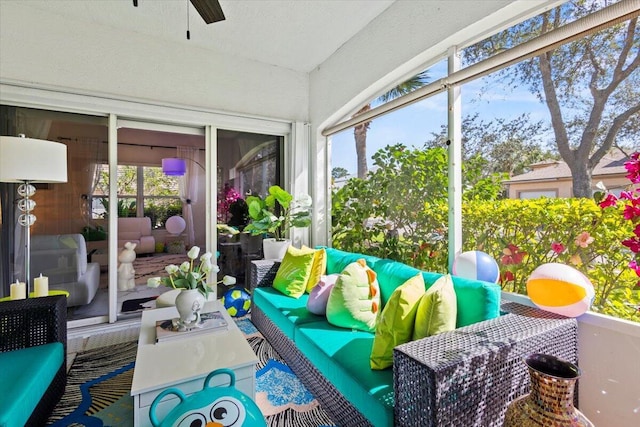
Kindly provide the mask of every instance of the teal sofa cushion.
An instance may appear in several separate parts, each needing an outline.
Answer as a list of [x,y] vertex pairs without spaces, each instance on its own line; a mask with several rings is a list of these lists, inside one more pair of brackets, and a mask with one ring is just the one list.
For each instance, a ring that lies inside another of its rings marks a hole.
[[[476,323],[482,321],[496,318],[500,315],[501,293],[501,289],[498,284],[452,276],[453,284],[457,299],[457,315],[456,328],[458,328]],[[428,282],[430,287],[436,281]],[[422,273],[424,278],[426,273]]]
[[369,360],[373,343],[374,334],[362,331],[350,330],[333,326],[324,321],[320,321],[296,325],[295,343],[298,348],[321,373],[366,417],[376,426],[393,426],[393,410],[394,399],[393,392],[393,373],[392,369],[384,370],[374,370],[370,368]]
[[[384,308],[394,290],[412,277],[421,272],[427,289],[441,277],[442,273],[425,272],[397,261],[382,259],[368,255],[347,252],[332,248],[326,248],[327,254],[327,274],[339,273],[351,262],[364,258],[368,265],[376,272],[381,292],[382,307]],[[501,289],[498,284],[452,276],[457,299],[457,313],[456,328],[462,327],[485,320],[493,319],[499,316]]]
[[326,249],[327,263],[326,274],[341,273],[348,265],[361,259],[364,259],[369,267],[375,270],[374,265],[380,259],[374,256],[348,252],[333,248],[321,247]]
[[312,322],[324,319],[324,317],[313,314],[308,311],[306,307],[308,298],[308,294],[303,295],[297,299],[283,294],[277,290],[270,287],[258,287],[253,292],[253,304],[259,306],[264,313],[268,316],[275,325],[279,327],[286,336],[293,341],[294,339],[294,325],[308,322]]
[[17,350],[0,353],[0,396],[4,396],[0,400],[0,426],[21,426],[25,424],[47,389],[60,368],[64,360],[64,348],[62,343],[56,342]]
[[397,261],[382,259],[375,263],[374,270],[377,274],[381,293],[383,307],[385,306],[394,291],[408,280],[420,273],[420,270]]

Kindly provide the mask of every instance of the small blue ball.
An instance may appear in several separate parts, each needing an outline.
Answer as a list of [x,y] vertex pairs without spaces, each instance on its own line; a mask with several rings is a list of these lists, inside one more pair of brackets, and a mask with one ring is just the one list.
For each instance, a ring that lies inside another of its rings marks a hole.
[[232,317],[241,317],[245,315],[249,312],[251,305],[251,295],[244,289],[240,287],[234,287],[227,291],[222,298],[222,303]]

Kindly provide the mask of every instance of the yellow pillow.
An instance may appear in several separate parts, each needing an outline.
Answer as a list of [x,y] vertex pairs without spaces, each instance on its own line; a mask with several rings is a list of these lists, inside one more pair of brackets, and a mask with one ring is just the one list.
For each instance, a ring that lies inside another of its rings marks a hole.
[[423,275],[419,273],[397,288],[391,295],[383,309],[377,324],[370,359],[371,369],[380,370],[390,367],[393,363],[393,347],[410,341],[413,333],[416,314],[421,298],[425,292],[425,285]]
[[289,246],[277,272],[273,282],[273,288],[288,296],[298,298],[304,294],[311,272],[315,255],[315,251],[308,251]]
[[306,285],[306,292],[310,292],[319,282],[322,275],[325,275],[327,262],[326,250],[324,248],[316,250],[311,249],[304,246],[301,249],[314,251],[314,259],[310,275],[308,281]]
[[413,336],[413,340],[419,339],[446,331],[454,330],[456,326],[457,306],[457,298],[454,289],[452,280],[450,275],[444,275],[435,282],[424,294],[421,298],[416,315]]

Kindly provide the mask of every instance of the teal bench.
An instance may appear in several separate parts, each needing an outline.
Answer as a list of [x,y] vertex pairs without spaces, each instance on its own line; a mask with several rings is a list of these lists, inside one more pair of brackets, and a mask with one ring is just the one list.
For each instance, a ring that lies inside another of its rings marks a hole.
[[0,302],[0,396],[0,427],[25,426],[38,426],[45,425],[50,415],[64,393],[66,382],[66,297],[62,295]]

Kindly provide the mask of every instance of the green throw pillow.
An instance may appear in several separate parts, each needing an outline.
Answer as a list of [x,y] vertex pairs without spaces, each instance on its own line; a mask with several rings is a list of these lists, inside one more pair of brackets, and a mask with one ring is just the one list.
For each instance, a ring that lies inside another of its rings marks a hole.
[[340,275],[329,296],[326,312],[327,321],[335,326],[370,332],[374,332],[380,308],[380,296],[379,287],[375,272],[368,267],[363,258],[356,262],[349,264]]
[[312,289],[317,285],[321,278],[326,273],[327,259],[326,252],[324,248],[318,249],[316,250],[303,246],[302,250],[314,251],[314,259],[311,270],[306,287],[306,292],[311,292]]
[[413,333],[417,309],[422,297],[425,293],[425,285],[421,272],[403,283],[392,293],[379,318],[370,358],[371,369],[380,370],[390,367],[393,363],[393,347],[410,341]]
[[450,275],[444,275],[435,282],[422,296],[418,306],[412,339],[414,340],[437,334],[446,331],[454,330],[456,326],[457,306],[457,298],[453,287],[453,283]]
[[310,276],[315,254],[315,250],[304,250],[289,246],[277,272],[273,282],[273,288],[284,294],[294,298],[298,298],[304,294]]

